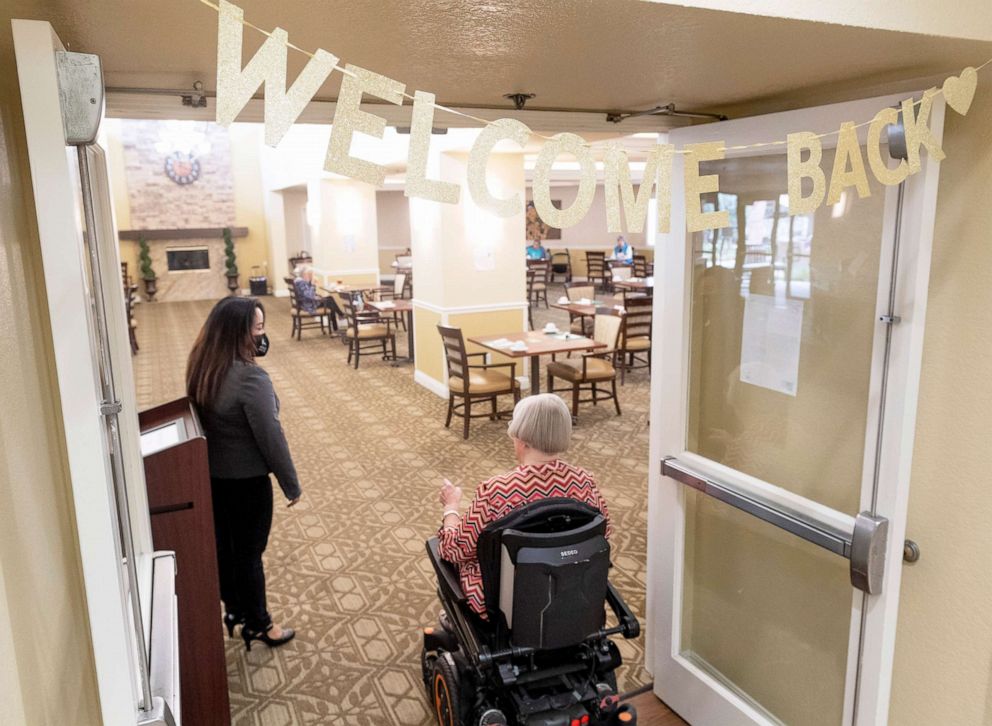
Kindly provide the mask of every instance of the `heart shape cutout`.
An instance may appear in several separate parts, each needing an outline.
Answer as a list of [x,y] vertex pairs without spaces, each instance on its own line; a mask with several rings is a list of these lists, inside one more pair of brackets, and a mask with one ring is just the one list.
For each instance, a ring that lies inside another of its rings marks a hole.
[[952,76],[946,79],[941,90],[948,105],[960,115],[965,115],[968,111],[972,102],[977,86],[977,70],[973,67],[966,67],[959,76]]

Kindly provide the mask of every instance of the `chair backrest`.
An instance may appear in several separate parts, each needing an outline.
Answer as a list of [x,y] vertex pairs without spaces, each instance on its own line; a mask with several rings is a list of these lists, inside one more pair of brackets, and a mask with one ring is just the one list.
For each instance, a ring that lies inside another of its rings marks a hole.
[[568,271],[570,264],[570,255],[568,250],[551,253],[550,259],[554,272],[561,273]]
[[393,283],[393,291],[394,297],[402,297],[403,295],[406,283],[406,273],[396,273]]
[[535,283],[539,280],[539,271],[529,267],[526,271],[526,287],[528,299],[530,299]]
[[642,278],[648,276],[647,259],[645,255],[634,255],[632,259],[633,265],[633,276]]
[[527,270],[533,270],[536,274],[535,282],[550,282],[551,266],[549,259],[542,259],[538,260],[534,259],[527,259]]
[[491,621],[506,629],[511,645],[545,650],[572,646],[598,634],[604,624],[610,549],[605,537],[606,521],[598,509],[568,497],[539,500],[515,509],[486,527],[480,535],[477,548],[487,608]]
[[287,285],[290,301],[291,308],[296,309],[297,307],[297,296],[295,284],[295,278],[291,277],[283,277],[284,281]]
[[606,351],[600,349],[595,352],[608,352],[616,350],[618,345],[624,317],[621,312],[613,308],[600,307],[596,309],[594,318],[593,341],[607,345]]
[[586,251],[587,276],[601,278],[605,276],[605,252]]
[[595,300],[595,286],[587,282],[581,283],[567,283],[565,286],[566,295],[571,302],[575,302],[582,299]]
[[459,378],[462,383],[462,390],[467,392],[468,386],[468,362],[463,334],[460,328],[455,328],[438,325],[437,327],[443,343],[449,378],[449,387],[451,378]]
[[364,307],[364,301],[361,292],[355,292],[353,293],[342,293],[338,295],[343,304],[343,309],[348,326],[354,333],[357,336],[360,321],[359,317]]
[[653,297],[638,297],[625,299],[625,312],[623,330],[623,347],[626,347],[626,340],[633,338],[651,337],[653,301]]

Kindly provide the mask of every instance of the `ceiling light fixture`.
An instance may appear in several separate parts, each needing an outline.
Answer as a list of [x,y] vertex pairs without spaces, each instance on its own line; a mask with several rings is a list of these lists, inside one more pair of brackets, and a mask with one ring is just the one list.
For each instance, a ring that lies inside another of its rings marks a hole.
[[193,93],[181,95],[183,105],[195,108],[207,108],[207,98],[203,91],[203,84],[200,80],[193,83]]
[[536,97],[536,94],[526,93],[509,93],[503,95],[503,97],[513,101],[516,110],[523,110],[527,101]]
[[652,115],[660,115],[677,117],[698,118],[707,118],[719,121],[724,121],[729,119],[726,115],[701,112],[681,111],[677,110],[674,102],[663,106],[658,106],[648,110],[632,112],[614,112],[606,114],[606,121],[618,124],[626,119]]

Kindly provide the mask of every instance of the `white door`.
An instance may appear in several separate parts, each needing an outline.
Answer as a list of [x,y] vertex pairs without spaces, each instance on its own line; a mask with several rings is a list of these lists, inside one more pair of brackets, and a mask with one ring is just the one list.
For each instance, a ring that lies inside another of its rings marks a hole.
[[[701,164],[701,174],[719,174],[720,193],[702,196],[703,210],[728,209],[731,228],[686,234],[681,157],[675,157],[672,232],[659,243],[652,385],[649,513],[648,664],[655,678],[655,693],[694,726],[748,724],[882,724],[886,722],[926,301],[938,166],[924,156],[924,169],[897,188],[872,183],[871,196],[860,200],[850,187],[837,203],[803,215],[789,216],[784,145],[734,150],[729,147],[781,140],[792,131],[832,132],[844,121],[865,121],[903,97],[888,97],[676,130],[669,137],[676,146],[725,139],[728,158]],[[829,181],[836,135],[823,138],[823,167]],[[942,134],[943,104],[936,100],[929,123],[937,140]]]
[[[64,47],[47,21],[13,20],[12,27],[43,266],[72,495],[103,721],[108,726],[134,724],[139,707],[146,713],[153,705],[146,670],[139,669],[142,649],[147,658],[151,620],[152,543],[142,460],[139,447],[138,425],[119,252],[104,153],[97,143],[80,148],[67,146],[63,125],[58,58]],[[83,212],[84,183],[92,204],[89,219]],[[98,249],[99,270],[94,268],[89,251]],[[100,330],[98,307],[106,321],[106,338]],[[117,403],[121,408],[116,418],[110,416]],[[125,556],[129,547],[134,554],[132,563]]]

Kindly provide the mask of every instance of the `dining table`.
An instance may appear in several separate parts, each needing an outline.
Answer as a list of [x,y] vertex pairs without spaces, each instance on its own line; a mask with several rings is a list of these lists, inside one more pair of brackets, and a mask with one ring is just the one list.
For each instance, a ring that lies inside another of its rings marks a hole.
[[320,287],[321,291],[327,294],[333,294],[340,293],[344,294],[357,293],[363,293],[370,292],[375,293],[388,292],[392,290],[392,287],[377,285],[336,285],[332,288]]
[[628,289],[634,291],[648,291],[653,290],[654,280],[654,276],[643,278],[629,278],[625,280],[613,282],[615,286],[622,289]]
[[412,363],[414,359],[413,305],[412,300],[400,298],[398,299],[366,302],[367,306],[375,310],[381,314],[398,313],[404,313],[406,317],[406,324],[408,344],[408,354],[406,358],[394,360],[394,365],[398,365],[402,363]]
[[564,331],[557,330],[552,333],[539,330],[469,337],[468,341],[496,353],[515,359],[530,357],[530,386],[532,395],[540,394],[540,356],[574,352],[583,352],[607,347],[604,343],[600,343],[588,337]]

